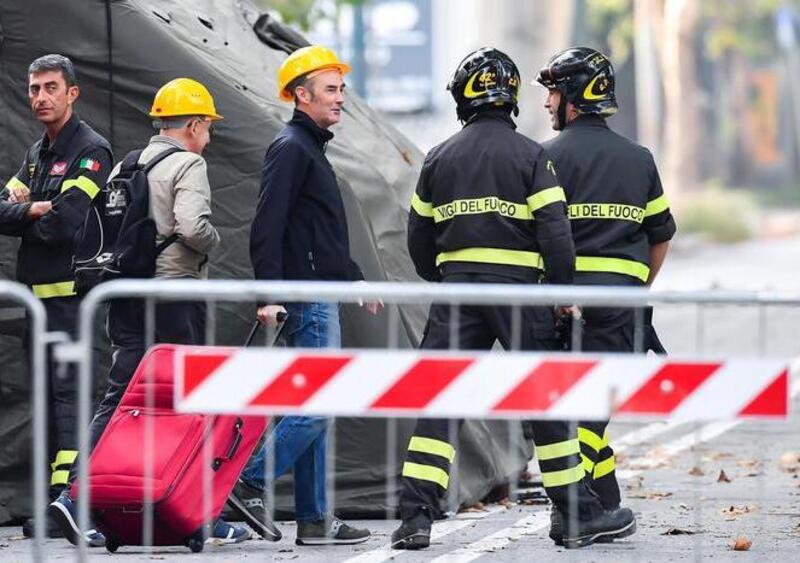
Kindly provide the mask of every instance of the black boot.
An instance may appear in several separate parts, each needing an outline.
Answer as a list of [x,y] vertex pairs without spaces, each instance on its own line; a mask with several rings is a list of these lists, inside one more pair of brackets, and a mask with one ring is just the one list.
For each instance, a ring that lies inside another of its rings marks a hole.
[[432,521],[429,511],[423,509],[410,519],[404,519],[399,528],[392,533],[391,540],[391,546],[393,549],[406,550],[415,550],[427,548],[430,544],[430,537]]
[[636,522],[633,512],[627,508],[622,508],[612,511],[606,510],[591,520],[585,521],[568,518],[562,518],[563,542],[564,546],[569,549],[583,547],[602,540],[602,538],[622,538],[632,535],[636,530]]
[[[558,546],[563,546],[563,515],[556,507],[551,508],[549,537]],[[637,530],[635,525],[619,533],[600,536],[595,539],[595,543],[611,543],[616,539],[624,538],[633,534]],[[618,507],[609,510],[612,512],[620,508]]]
[[549,538],[558,546],[563,546],[563,517],[560,511],[554,506],[551,508]]
[[[45,531],[47,535],[46,538],[63,538],[64,535],[57,521],[52,518],[49,514],[46,514],[46,527]],[[24,537],[29,538],[34,538],[34,522],[33,518],[29,518],[22,524],[22,532]]]

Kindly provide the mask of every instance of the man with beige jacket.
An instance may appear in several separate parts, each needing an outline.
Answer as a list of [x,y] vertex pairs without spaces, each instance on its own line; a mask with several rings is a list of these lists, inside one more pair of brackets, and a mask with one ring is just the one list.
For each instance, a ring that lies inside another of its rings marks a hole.
[[[212,97],[206,88],[198,82],[187,78],[178,78],[164,85],[156,94],[150,114],[159,133],[153,136],[138,158],[138,162],[146,171],[151,160],[156,163],[147,172],[149,191],[150,215],[156,225],[156,243],[164,247],[156,260],[155,277],[161,279],[203,279],[207,277],[207,254],[220,242],[219,234],[211,223],[211,194],[206,163],[201,154],[209,142],[212,122],[222,118],[216,111]],[[201,302],[160,302],[155,305],[154,335],[145,334],[145,313],[141,299],[117,299],[110,303],[107,326],[113,353],[106,394],[98,406],[90,426],[90,449],[97,443],[124,393],[142,357],[148,342],[196,345],[205,343],[205,304]],[[68,491],[50,505],[50,511],[71,543],[76,544],[82,536],[75,520],[75,506]],[[232,543],[249,539],[249,533],[244,527],[232,526],[218,519],[211,534],[215,542]],[[103,544],[105,539],[88,537],[90,545]],[[119,163],[111,173],[109,180],[121,171]]]

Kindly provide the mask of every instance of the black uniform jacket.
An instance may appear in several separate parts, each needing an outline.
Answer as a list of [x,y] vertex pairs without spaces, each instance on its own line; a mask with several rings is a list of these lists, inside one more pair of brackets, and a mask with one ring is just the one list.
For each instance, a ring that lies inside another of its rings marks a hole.
[[333,138],[333,134],[321,128],[304,112],[295,110],[293,117],[268,148],[263,165],[260,198],[251,230],[250,253],[256,279],[321,280],[359,281],[364,278],[360,269],[350,257],[348,228],[342,199],[333,169],[325,155],[326,144]]
[[576,261],[577,281],[587,278],[599,278],[610,284],[642,284],[648,280],[651,246],[671,239],[676,229],[654,160],[649,151],[609,129],[604,119],[594,115],[584,115],[569,123],[559,135],[543,144],[555,161],[558,177],[566,193],[577,256]]
[[549,283],[570,283],[573,277],[574,251],[566,212],[565,195],[556,178],[553,163],[540,145],[515,131],[515,125],[506,111],[493,108],[476,113],[458,133],[428,153],[412,200],[408,230],[408,246],[418,274],[431,282],[449,274],[466,273],[485,273],[503,276],[519,282],[537,282],[544,270]]
[[[41,298],[66,297],[75,295],[72,268],[74,239],[84,220],[91,202],[105,183],[112,167],[112,156],[110,144],[74,113],[51,145],[46,134],[28,149],[20,169],[8,182],[0,194],[0,234],[22,237],[18,253],[17,272],[18,280],[31,286],[34,294]],[[31,220],[25,217],[31,203],[12,203],[8,201],[9,188],[28,187],[32,201],[52,201],[52,210],[37,220]]]

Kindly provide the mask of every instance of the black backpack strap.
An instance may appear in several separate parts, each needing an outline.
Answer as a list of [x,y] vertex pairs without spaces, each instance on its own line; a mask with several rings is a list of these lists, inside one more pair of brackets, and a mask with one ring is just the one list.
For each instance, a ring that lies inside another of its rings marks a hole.
[[175,153],[180,152],[187,152],[183,149],[178,147],[172,147],[160,153],[148,161],[146,165],[143,168],[143,170],[146,174],[150,172],[151,169],[163,160],[169,156]]
[[131,170],[137,168],[139,159],[143,151],[142,149],[136,150],[129,152],[124,159],[121,164],[121,170]]
[[169,236],[163,241],[156,246],[156,256],[160,255],[166,248],[175,242],[179,239],[179,235],[176,233],[174,233]]

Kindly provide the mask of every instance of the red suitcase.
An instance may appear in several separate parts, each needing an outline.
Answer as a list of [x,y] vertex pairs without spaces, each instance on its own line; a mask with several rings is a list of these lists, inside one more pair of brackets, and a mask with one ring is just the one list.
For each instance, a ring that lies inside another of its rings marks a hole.
[[[266,426],[265,417],[212,416],[175,413],[173,405],[175,353],[179,346],[162,344],[151,348],[143,358],[107,428],[90,456],[91,510],[96,526],[106,537],[108,550],[114,552],[120,545],[143,545],[145,485],[144,456],[145,420],[153,422],[152,482],[150,495],[153,505],[153,529],[152,540],[154,545],[186,545],[195,552],[203,549],[203,526],[209,523],[204,517],[203,471],[212,474],[210,502],[205,507],[212,522],[217,518]],[[152,384],[152,408],[147,409],[145,392],[147,384]],[[72,490],[78,499],[80,490],[77,483]],[[210,467],[205,467],[204,460],[212,459]],[[211,453],[204,452],[204,441]],[[205,430],[210,438],[202,440]]]

